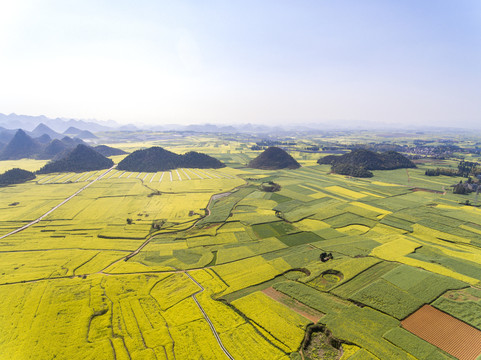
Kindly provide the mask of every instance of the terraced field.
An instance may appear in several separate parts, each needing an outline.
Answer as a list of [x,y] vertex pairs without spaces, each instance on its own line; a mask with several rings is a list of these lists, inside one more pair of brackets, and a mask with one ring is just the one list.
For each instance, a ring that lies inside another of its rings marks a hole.
[[[481,209],[460,204],[455,194],[412,190],[416,187],[434,191],[450,184],[451,179],[428,180],[421,169],[410,169],[409,185],[399,170],[387,171],[365,180],[330,174],[326,166],[313,165],[313,154],[292,152],[304,166],[297,170],[264,171],[245,168],[245,162],[257,154],[241,144],[229,145],[204,137],[200,148],[223,159],[230,166],[218,170],[179,169],[156,173],[132,173],[114,169],[29,228],[1,239],[0,256],[0,358],[11,359],[290,359],[304,357],[303,340],[307,329],[315,322],[329,330],[339,348],[334,351],[344,359],[453,359],[440,344],[427,342],[402,328],[402,322],[427,303],[479,329],[476,313],[480,305],[481,247]],[[0,236],[30,223],[97,178],[102,172],[50,174],[21,185],[0,188]],[[261,192],[260,183],[273,180],[282,187],[278,192]],[[192,149],[187,143],[172,144],[178,153]],[[332,253],[332,259],[323,262],[320,258],[321,253]]]

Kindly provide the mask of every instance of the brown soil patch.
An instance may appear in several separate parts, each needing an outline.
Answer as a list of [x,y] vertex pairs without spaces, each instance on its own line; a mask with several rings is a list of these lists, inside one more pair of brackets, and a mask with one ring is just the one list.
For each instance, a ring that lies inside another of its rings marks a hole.
[[456,302],[475,301],[475,302],[481,300],[481,298],[475,296],[469,293],[464,289],[460,289],[462,290],[454,290],[448,291],[442,296]]
[[271,287],[262,290],[263,293],[275,300],[285,305],[302,316],[312,321],[313,323],[317,323],[323,315],[322,313],[305,305],[294,299],[278,291]]
[[401,322],[402,327],[430,343],[461,360],[475,360],[481,353],[481,331],[429,305],[425,305]]
[[429,192],[431,193],[444,194],[444,192],[442,191],[435,190],[424,188],[420,188],[416,187],[411,189],[410,190],[414,192],[419,191]]

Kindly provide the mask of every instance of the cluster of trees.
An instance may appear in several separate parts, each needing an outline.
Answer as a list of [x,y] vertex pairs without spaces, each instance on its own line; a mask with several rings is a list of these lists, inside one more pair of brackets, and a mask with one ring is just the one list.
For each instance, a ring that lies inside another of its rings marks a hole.
[[268,148],[268,147],[279,146],[295,146],[297,142],[293,142],[285,141],[286,142],[275,140],[265,140],[258,142],[257,143],[249,148],[252,150],[264,150]]
[[453,189],[453,193],[456,194],[460,194],[464,195],[469,193],[472,191],[469,191],[467,187],[460,181],[461,182],[455,185],[454,185]]
[[35,179],[36,175],[32,172],[18,168],[13,168],[15,169],[11,169],[0,175],[0,187],[1,187],[13,184],[18,184],[26,182]]
[[135,151],[123,159],[118,165],[119,170],[133,171],[138,172],[149,172],[166,171],[178,168],[221,168],[226,166],[221,161],[203,153],[193,152],[189,152],[183,155],[176,154],[160,147],[153,147]]
[[374,175],[368,170],[389,170],[401,168],[413,168],[417,166],[414,163],[403,155],[394,151],[390,151],[382,153],[378,153],[364,149],[358,149],[350,151],[352,152],[340,156],[332,155],[326,156],[318,160],[318,164],[327,164],[331,165],[331,171],[339,174],[360,177],[371,177]]
[[261,147],[267,147],[279,145],[283,145],[287,146],[292,145],[296,145],[296,142],[288,141],[282,142],[284,141],[274,140],[262,140],[264,141],[256,142],[256,146],[257,145]]
[[425,175],[430,176],[437,176],[441,175],[448,176],[457,176],[464,177],[475,176],[481,174],[481,169],[477,167],[479,164],[475,162],[460,161],[457,168],[458,169],[444,168],[429,169],[425,171]]
[[463,181],[461,181],[457,184],[453,186],[453,193],[458,194],[468,194],[472,192],[478,191],[479,187],[479,182],[473,182],[472,178],[468,177],[467,181],[463,183]]
[[474,176],[480,173],[481,173],[481,169],[477,168],[478,163],[474,162],[462,161],[460,161],[458,165],[458,170],[459,176],[465,177],[469,177],[470,175],[474,175]]
[[152,222],[151,229],[150,231],[152,232],[157,231],[161,229],[165,222],[164,220],[156,220]]
[[362,166],[358,166],[350,164],[347,164],[339,163],[337,164],[333,164],[331,167],[331,171],[337,174],[356,177],[365,178],[373,177],[373,173]]
[[328,253],[324,252],[320,254],[320,260],[323,262],[325,262],[329,260],[333,259],[333,257],[332,253]]
[[428,169],[425,171],[425,175],[430,176],[437,176],[441,175],[448,176],[459,176],[459,172],[457,169],[441,168],[438,168],[434,169]]

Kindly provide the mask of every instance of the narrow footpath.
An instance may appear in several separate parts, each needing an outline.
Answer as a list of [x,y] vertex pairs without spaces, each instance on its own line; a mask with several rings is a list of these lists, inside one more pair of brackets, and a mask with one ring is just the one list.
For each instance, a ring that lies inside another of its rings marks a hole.
[[[44,218],[87,188],[97,181],[101,179],[116,167],[115,165],[73,194],[35,220],[7,234],[0,237],[2,239],[22,231],[39,222]],[[177,272],[183,272],[201,289],[192,295],[192,297],[202,313],[212,332],[215,337],[218,344],[229,360],[234,360],[233,356],[228,351],[224,346],[216,329],[205,311],[195,296],[201,293],[206,289],[198,282],[186,271],[174,271]],[[126,261],[140,252],[150,241],[155,235],[148,238],[139,248],[128,255],[120,259],[109,265],[110,266],[119,261]],[[221,197],[230,194],[230,192],[213,195],[209,201],[209,205],[214,200],[216,195]],[[28,281],[22,281],[22,283],[29,282],[36,282],[40,280],[51,280],[54,278],[50,278],[46,279],[39,279]],[[207,205],[207,212],[206,216],[211,215]],[[67,278],[67,276],[57,277],[60,278]],[[103,273],[102,269],[99,273]],[[194,223],[190,228],[194,226]],[[6,283],[1,285],[7,285]]]
[[33,225],[39,222],[44,218],[64,204],[76,196],[94,183],[102,178],[116,167],[116,165],[114,165],[105,172],[80,189],[72,195],[67,198],[45,213],[35,220],[21,227],[14,230],[9,233],[2,236],[0,236],[0,239],[2,239],[17,233],[24,230]]
[[228,358],[231,360],[235,360],[234,359],[227,350],[224,346],[221,340],[219,335],[210,319],[198,301],[196,297],[196,295],[201,293],[205,290],[203,286],[198,282],[186,271],[185,270],[185,274],[200,288],[200,290],[192,295],[192,297],[195,302],[201,311],[205,319],[209,325],[220,347]]

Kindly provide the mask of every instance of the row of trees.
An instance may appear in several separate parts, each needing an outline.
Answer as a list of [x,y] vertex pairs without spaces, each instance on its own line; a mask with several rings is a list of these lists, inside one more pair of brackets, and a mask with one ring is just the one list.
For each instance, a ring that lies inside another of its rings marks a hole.
[[449,168],[443,168],[429,169],[425,171],[425,175],[430,176],[437,176],[441,175],[448,176],[458,176],[463,177],[476,176],[481,174],[481,170],[478,166],[479,164],[475,162],[460,161],[458,165],[457,169]]
[[425,171],[425,175],[428,176],[437,176],[441,175],[448,176],[459,176],[459,172],[457,169],[441,168],[438,168],[434,169],[428,169]]

